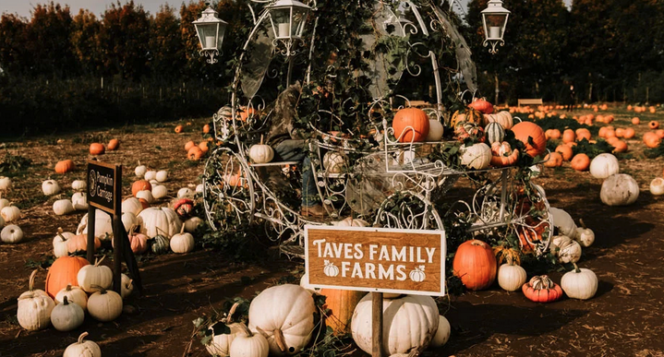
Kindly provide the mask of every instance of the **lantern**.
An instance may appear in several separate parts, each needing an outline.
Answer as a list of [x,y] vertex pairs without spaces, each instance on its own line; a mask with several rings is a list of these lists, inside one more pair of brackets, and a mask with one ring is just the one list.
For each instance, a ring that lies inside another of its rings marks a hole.
[[218,62],[214,57],[219,55],[219,52],[222,46],[225,32],[228,24],[217,17],[217,11],[211,8],[210,3],[206,2],[208,6],[203,12],[200,18],[192,23],[195,27],[201,48],[200,54],[210,58],[206,61],[211,64]]
[[504,41],[503,38],[510,11],[502,7],[502,1],[498,0],[490,0],[486,9],[482,11],[483,24],[485,37],[484,45],[485,47],[491,44],[490,53],[495,54],[497,44],[504,45]]
[[291,55],[291,48],[295,42],[301,39],[307,18],[312,9],[311,7],[297,0],[278,0],[266,7],[269,14],[270,22],[275,38],[283,43],[287,47],[286,56]]

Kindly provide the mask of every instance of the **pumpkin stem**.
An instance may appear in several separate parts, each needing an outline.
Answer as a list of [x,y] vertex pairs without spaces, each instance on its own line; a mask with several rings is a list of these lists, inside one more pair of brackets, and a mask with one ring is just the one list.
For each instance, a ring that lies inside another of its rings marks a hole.
[[57,231],[57,235],[60,237],[63,242],[67,241],[67,239],[63,236],[62,232],[63,234],[63,230],[60,226]]
[[579,267],[578,267],[576,263],[573,262],[572,264],[573,264],[575,272],[577,273],[581,273],[581,271]]
[[31,274],[29,280],[29,291],[31,291],[33,290],[35,277],[37,273],[38,270],[35,269]]
[[509,254],[505,255],[507,263],[510,267],[511,266],[515,265],[513,263],[513,259],[511,255]]
[[84,339],[84,338],[88,336],[88,332],[84,332],[79,336],[78,340],[78,344],[82,344]]
[[261,133],[260,145],[263,145],[264,137],[263,133],[262,135]]
[[587,229],[587,227],[584,222],[582,218],[579,220],[581,224],[584,229]]
[[106,257],[104,254],[101,259],[95,261],[95,267],[97,267]]
[[287,345],[286,345],[282,331],[279,329],[275,329],[273,332],[275,339],[276,342],[279,348],[282,352],[286,352],[287,350]]
[[99,293],[102,294],[102,295],[107,293],[107,291],[104,287],[94,284],[92,284],[91,287],[96,288],[100,289],[99,290]]
[[237,324],[248,337],[252,337],[254,335],[244,323],[241,323]]
[[185,229],[185,224],[183,223],[181,227],[180,235],[181,234],[183,234]]
[[64,296],[63,299],[63,305],[67,306],[69,304],[67,296]]
[[72,289],[71,288],[71,284],[68,284],[66,288],[66,291],[71,291]]
[[230,309],[227,315],[226,320],[226,324],[227,324],[231,323],[232,319],[232,317],[235,313],[240,304],[237,302],[235,302]]

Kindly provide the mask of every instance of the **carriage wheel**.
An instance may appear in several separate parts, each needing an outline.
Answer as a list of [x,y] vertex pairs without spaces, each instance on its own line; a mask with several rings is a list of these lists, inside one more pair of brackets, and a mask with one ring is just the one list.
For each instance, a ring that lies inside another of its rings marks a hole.
[[242,157],[223,147],[214,151],[213,155],[207,161],[203,177],[204,188],[203,193],[204,203],[207,219],[211,227],[215,230],[225,230],[242,225],[251,221],[254,209],[254,188],[249,169]]
[[390,196],[383,202],[378,210],[374,223],[374,226],[397,229],[432,230],[444,231],[445,230],[441,219],[433,204],[423,196],[417,193],[410,191],[400,191]]

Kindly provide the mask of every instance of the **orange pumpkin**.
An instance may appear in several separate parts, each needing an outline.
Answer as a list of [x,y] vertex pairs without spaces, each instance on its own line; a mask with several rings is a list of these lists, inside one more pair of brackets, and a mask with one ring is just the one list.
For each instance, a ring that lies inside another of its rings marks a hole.
[[113,151],[118,149],[120,143],[118,139],[112,139],[109,141],[108,148],[109,150]]
[[624,128],[623,138],[626,139],[630,139],[634,137],[635,135],[635,130],[632,128],[626,128],[625,130]]
[[598,135],[600,138],[604,138],[606,134],[606,131],[609,129],[606,127],[601,127],[599,130]]
[[648,125],[649,128],[651,129],[655,129],[659,128],[659,123],[656,121],[650,121]]
[[585,128],[580,128],[576,130],[576,140],[580,141],[584,139],[589,140],[591,139],[591,134],[589,130]]
[[143,209],[147,209],[149,207],[149,203],[143,198],[139,198],[139,202],[140,202],[143,208]]
[[209,148],[208,146],[208,142],[206,141],[202,141],[198,146],[204,154],[208,152]]
[[577,142],[571,142],[563,144],[566,145],[572,148],[576,146],[577,146]]
[[184,150],[188,152],[192,147],[196,146],[197,145],[193,142],[195,141],[190,141],[186,143],[184,148],[186,149]]
[[187,156],[188,159],[194,161],[198,161],[204,154],[202,150],[197,146],[194,146],[188,151]]
[[560,130],[556,129],[549,129],[551,130],[550,134],[550,138],[554,140],[556,140],[560,139],[561,135],[561,134]]
[[513,126],[512,129],[516,139],[524,143],[526,149],[526,153],[532,157],[535,157],[543,153],[546,149],[546,140],[543,129],[535,123],[524,121]]
[[561,298],[563,294],[562,288],[545,275],[533,277],[531,280],[522,286],[522,291],[527,298],[532,301],[546,303],[555,301]]
[[563,160],[563,159],[562,155],[558,152],[554,152],[546,155],[544,159],[544,164],[542,164],[546,167],[558,167],[562,166]]
[[210,131],[210,126],[209,124],[205,124],[203,127],[203,132],[204,134],[208,134]]
[[182,133],[183,129],[183,126],[181,125],[177,125],[174,130],[176,134],[177,133]]
[[139,191],[146,190],[150,191],[152,190],[152,186],[151,185],[148,181],[144,180],[139,180],[135,182],[134,182],[132,186],[132,195],[135,196]]
[[248,118],[252,118],[257,115],[257,112],[252,108],[241,107],[239,111],[239,119],[242,121],[247,121]]
[[[86,252],[87,250],[87,241],[88,239],[87,234],[83,234],[79,235],[76,235],[67,240],[67,246],[69,253]],[[95,237],[94,242],[94,252],[101,247],[101,241]]]
[[633,125],[639,125],[640,123],[640,119],[637,117],[633,117],[631,121]]
[[450,122],[450,127],[454,129],[458,124],[462,122],[473,123],[481,125],[484,118],[483,114],[480,112],[471,108],[469,108],[462,112],[457,110],[453,115]]
[[57,293],[68,285],[78,286],[77,275],[80,269],[84,266],[89,265],[88,261],[82,257],[64,256],[55,260],[55,261],[51,266],[48,271],[45,283],[45,291],[50,297],[54,298]]
[[64,174],[66,173],[74,170],[75,166],[72,160],[62,160],[64,161],[59,161],[55,166],[55,172],[59,174]]
[[622,128],[619,128],[615,129],[615,136],[618,138],[623,138],[624,136],[624,129]]
[[484,114],[490,114],[494,112],[494,108],[492,104],[483,98],[476,100],[469,105],[468,106],[468,107],[476,110]]
[[657,136],[654,132],[646,132],[643,136],[643,141],[647,147],[652,148],[658,147],[662,139]]
[[655,133],[660,139],[664,139],[664,129],[659,129],[655,131]]
[[622,153],[627,151],[628,149],[627,143],[626,143],[623,141],[618,139],[611,144],[614,148],[613,152],[616,153]]
[[496,277],[497,267],[496,259],[493,253],[491,246],[484,242],[479,240],[470,240],[461,244],[457,250],[453,262],[453,269],[454,275],[460,278],[464,286],[470,290],[481,290],[487,288],[492,285]]
[[89,151],[91,155],[100,155],[105,153],[105,148],[103,144],[97,143],[92,143],[90,146]]
[[507,142],[498,143],[500,142],[494,142],[491,147],[492,155],[491,161],[491,165],[498,167],[501,167],[513,165],[518,159],[519,151],[511,148],[510,144]]
[[350,321],[354,312],[355,308],[359,302],[366,294],[365,292],[347,290],[327,289],[321,289],[318,293],[321,295],[326,296],[325,305],[324,307],[330,310],[326,317],[325,321],[327,326],[332,328],[336,333],[345,334],[350,332]]
[[429,118],[423,110],[416,108],[406,108],[398,111],[394,117],[392,125],[395,137],[398,138],[399,142],[422,142],[428,134],[429,128]]
[[607,129],[605,132],[604,138],[607,139],[613,138],[617,136],[616,135],[615,130],[608,128]]
[[570,142],[574,142],[576,139],[576,135],[574,131],[570,129],[566,129],[563,133],[562,139],[564,143]]
[[572,159],[570,164],[573,169],[577,171],[587,171],[590,165],[590,159],[587,154],[581,153],[576,155],[572,158]]
[[556,146],[555,152],[559,153],[561,154],[564,161],[568,161],[572,158],[573,154],[573,152],[572,147],[564,144],[563,144]]

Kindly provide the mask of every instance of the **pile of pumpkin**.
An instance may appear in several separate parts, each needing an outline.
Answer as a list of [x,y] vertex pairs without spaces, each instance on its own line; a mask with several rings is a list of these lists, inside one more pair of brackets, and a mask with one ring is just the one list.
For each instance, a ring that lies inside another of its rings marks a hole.
[[22,229],[17,225],[8,223],[15,223],[20,217],[20,209],[12,204],[9,200],[1,197],[1,194],[11,189],[12,183],[11,179],[0,175],[0,228],[3,228],[0,232],[0,242],[8,244],[15,244],[20,242],[24,236]]
[[637,113],[643,113],[647,111],[648,111],[652,114],[655,114],[657,110],[656,107],[657,106],[648,106],[650,107],[642,106],[636,106],[628,105],[627,108],[628,111],[632,111],[632,110]]
[[[299,353],[309,346],[313,336],[316,323],[313,316],[319,311],[314,302],[313,294],[319,294],[326,297],[322,312],[325,317],[325,324],[337,334],[342,335],[350,332],[358,347],[371,355],[372,345],[372,296],[363,292],[329,289],[315,290],[309,285],[305,274],[298,285],[288,284],[276,286],[266,289],[253,299],[248,310],[248,324],[232,322],[230,318],[236,307],[232,308],[227,317],[218,323],[225,323],[230,329],[230,334],[215,334],[206,348],[211,355],[237,357],[259,357],[293,355]],[[450,337],[450,324],[439,312],[435,300],[428,296],[384,294],[383,307],[383,350],[387,355],[406,354],[411,350],[443,346]]]
[[[208,137],[206,140],[202,141],[197,145],[192,139],[185,144],[184,148],[187,153],[186,157],[190,160],[195,161],[199,160],[208,153],[212,141],[213,141],[212,137]],[[204,135],[208,135],[211,130],[210,124],[205,124],[202,130]],[[177,134],[183,133],[183,125],[177,125],[174,130]]]

